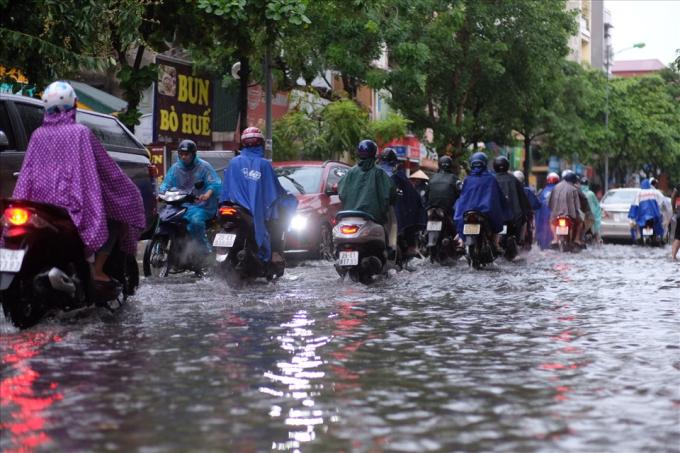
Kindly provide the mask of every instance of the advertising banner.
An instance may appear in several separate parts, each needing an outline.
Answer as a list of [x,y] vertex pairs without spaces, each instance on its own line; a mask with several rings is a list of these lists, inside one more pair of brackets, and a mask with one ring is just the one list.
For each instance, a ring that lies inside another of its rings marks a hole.
[[159,185],[162,181],[166,173],[165,154],[165,145],[152,145],[148,147],[149,153],[150,151],[151,165],[156,168],[157,182]]
[[158,80],[155,85],[154,120],[153,136],[156,143],[176,143],[184,139],[190,139],[196,142],[199,148],[208,149],[212,147],[212,115],[213,101],[211,79],[207,76],[193,75],[191,65],[157,56],[156,62],[159,66]]

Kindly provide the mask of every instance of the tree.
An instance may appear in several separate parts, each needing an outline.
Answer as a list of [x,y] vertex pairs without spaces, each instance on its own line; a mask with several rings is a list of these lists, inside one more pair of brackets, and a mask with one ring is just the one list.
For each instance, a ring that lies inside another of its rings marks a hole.
[[390,28],[385,34],[390,56],[391,71],[385,76],[385,87],[392,93],[392,104],[414,122],[414,128],[419,131],[431,127],[435,132],[435,141],[438,147],[451,149],[455,157],[460,157],[466,145],[489,139],[508,139],[513,125],[520,123],[517,108],[525,111],[523,127],[530,137],[537,135],[537,120],[532,115],[543,116],[541,104],[547,100],[545,84],[566,51],[567,36],[573,27],[574,15],[566,10],[564,1],[544,2],[537,0],[494,0],[484,1],[464,0],[455,4],[441,0],[396,0],[396,7],[385,14],[385,25]]
[[386,119],[373,121],[369,125],[369,136],[374,138],[376,142],[379,146],[382,146],[391,140],[406,136],[411,121],[396,113],[389,113]]
[[73,76],[81,69],[100,70],[110,66],[110,54],[106,48],[98,23],[92,17],[101,17],[105,14],[106,6],[97,0],[84,0],[79,2],[55,0],[30,0],[22,2],[0,0],[0,64],[9,69],[14,68],[18,69],[40,90],[48,84],[58,78],[66,79]]

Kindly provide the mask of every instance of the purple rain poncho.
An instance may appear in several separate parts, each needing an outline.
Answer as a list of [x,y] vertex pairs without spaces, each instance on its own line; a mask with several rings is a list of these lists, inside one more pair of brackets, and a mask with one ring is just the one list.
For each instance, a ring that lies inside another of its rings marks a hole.
[[120,247],[125,253],[134,254],[140,233],[145,227],[145,213],[140,191],[109,155],[95,136],[86,126],[76,123],[76,108],[63,113],[45,114],[43,125],[33,132],[23,162],[20,174],[12,198],[48,203],[66,208],[89,254],[96,252],[104,245],[108,238],[107,218],[120,222],[123,227]]

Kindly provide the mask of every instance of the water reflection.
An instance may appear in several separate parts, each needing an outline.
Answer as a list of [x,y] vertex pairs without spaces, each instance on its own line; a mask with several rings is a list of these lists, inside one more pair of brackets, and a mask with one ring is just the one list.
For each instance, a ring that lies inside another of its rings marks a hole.
[[283,350],[290,354],[289,361],[279,361],[276,365],[276,369],[265,372],[264,377],[270,381],[272,385],[259,387],[261,392],[275,397],[278,404],[272,405],[269,414],[273,419],[283,419],[284,424],[289,427],[288,438],[284,441],[273,441],[272,450],[298,450],[302,443],[309,442],[316,438],[315,428],[324,424],[324,415],[322,410],[315,407],[315,398],[324,386],[320,381],[326,373],[322,370],[323,361],[317,350],[330,342],[330,336],[316,336],[311,329],[316,321],[309,318],[306,310],[299,310],[290,321],[280,326],[287,330],[276,338]]
[[2,335],[2,380],[0,384],[0,406],[2,414],[0,418],[0,427],[3,434],[0,446],[5,452],[22,452],[33,451],[48,444],[51,440],[45,431],[49,426],[48,410],[54,402],[62,400],[62,394],[58,392],[58,384],[54,382],[46,382],[40,379],[41,374],[32,367],[31,360],[35,358],[51,343],[61,342],[61,337],[55,334],[34,331],[13,335]]

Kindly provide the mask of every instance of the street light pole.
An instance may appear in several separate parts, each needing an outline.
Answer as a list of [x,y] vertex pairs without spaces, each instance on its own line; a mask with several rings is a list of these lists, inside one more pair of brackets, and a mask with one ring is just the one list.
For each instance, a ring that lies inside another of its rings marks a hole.
[[265,138],[265,158],[269,160],[273,160],[272,123],[272,85],[271,62],[271,45],[268,41],[266,47],[264,63],[265,68],[265,101],[266,105],[265,122],[266,127]]

